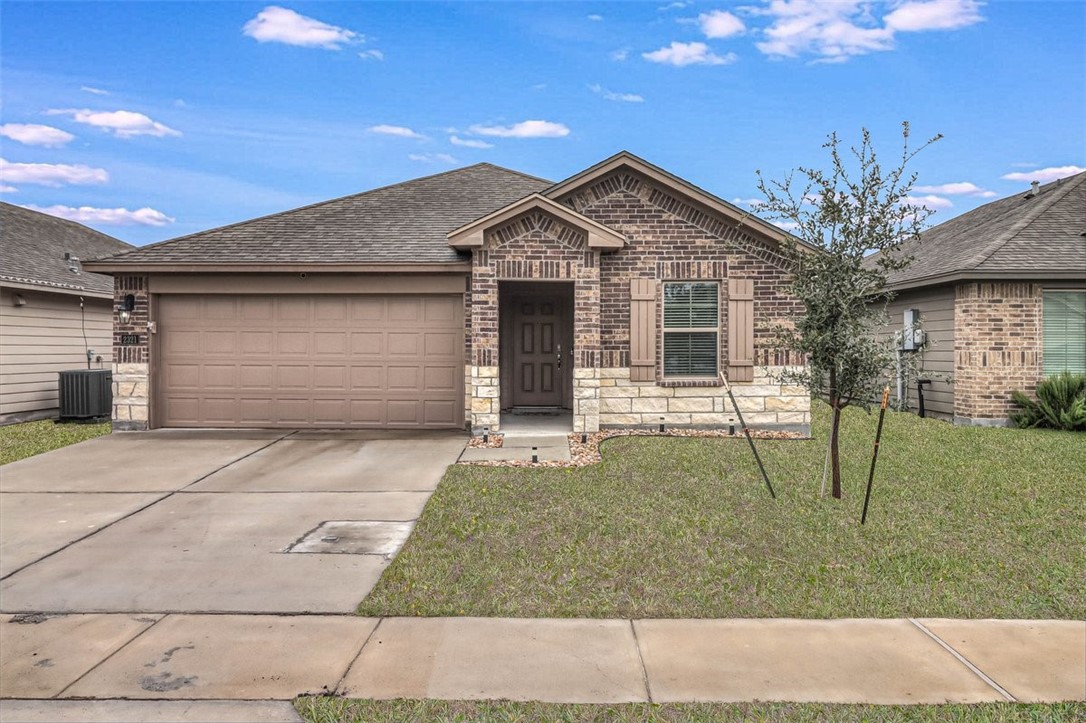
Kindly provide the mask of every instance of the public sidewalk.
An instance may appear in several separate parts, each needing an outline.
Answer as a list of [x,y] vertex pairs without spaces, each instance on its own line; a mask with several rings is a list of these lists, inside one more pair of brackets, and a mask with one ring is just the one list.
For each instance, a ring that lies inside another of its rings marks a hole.
[[337,615],[188,615],[77,614],[51,617],[6,615],[0,618],[0,698],[0,719],[9,720],[177,719],[214,717],[223,720],[292,719],[294,712],[285,702],[301,694],[335,694],[366,698],[514,699],[577,703],[755,701],[895,704],[1086,701],[1086,621],[1054,621],[907,619],[799,620],[793,619],[633,620],[460,618],[365,618]]

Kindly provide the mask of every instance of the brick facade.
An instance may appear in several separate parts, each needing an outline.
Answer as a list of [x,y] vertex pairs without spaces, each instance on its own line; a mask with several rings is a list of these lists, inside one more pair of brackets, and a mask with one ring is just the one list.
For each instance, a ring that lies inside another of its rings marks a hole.
[[[587,248],[585,233],[535,209],[485,233],[483,247],[473,251],[469,335],[470,377],[469,426],[499,430],[501,406],[499,281],[519,280],[562,280],[575,282],[573,413],[574,431],[594,431],[602,426],[656,426],[662,416],[668,425],[711,427],[730,423],[725,390],[719,383],[666,381],[662,378],[663,343],[657,343],[656,382],[630,382],[630,283],[635,277],[664,281],[693,279],[720,281],[720,369],[727,368],[727,278],[740,277],[755,279],[755,382],[733,385],[752,424],[806,430],[811,422],[808,396],[774,382],[771,375],[783,367],[803,362],[774,347],[774,326],[787,321],[802,310],[799,302],[787,294],[788,277],[783,260],[769,243],[759,240],[735,223],[710,214],[641,176],[620,170],[558,200],[579,213],[626,235],[627,247],[605,254]],[[657,304],[657,329],[662,326],[662,304]]]
[[975,282],[958,284],[955,295],[954,415],[956,424],[1004,425],[1008,423],[1010,412],[1016,408],[1011,399],[1011,391],[1018,390],[1032,392],[1042,378],[1042,286],[1027,282]]

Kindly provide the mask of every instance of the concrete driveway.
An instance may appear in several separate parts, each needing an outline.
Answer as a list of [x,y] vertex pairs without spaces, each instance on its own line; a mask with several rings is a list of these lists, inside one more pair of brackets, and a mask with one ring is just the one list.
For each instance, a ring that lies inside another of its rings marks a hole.
[[[366,596],[405,538],[448,465],[454,462],[465,444],[465,435],[449,432],[171,431],[110,435],[0,468],[0,611],[5,613],[54,612],[172,613],[349,613]],[[338,521],[352,524],[322,527],[322,523]]]

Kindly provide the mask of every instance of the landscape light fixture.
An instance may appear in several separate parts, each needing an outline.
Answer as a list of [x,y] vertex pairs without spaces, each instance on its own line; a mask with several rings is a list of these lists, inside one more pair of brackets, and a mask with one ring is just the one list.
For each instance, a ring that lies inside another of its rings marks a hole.
[[127,294],[124,298],[119,314],[119,321],[123,324],[127,324],[130,322],[132,313],[135,307],[135,298],[133,294]]

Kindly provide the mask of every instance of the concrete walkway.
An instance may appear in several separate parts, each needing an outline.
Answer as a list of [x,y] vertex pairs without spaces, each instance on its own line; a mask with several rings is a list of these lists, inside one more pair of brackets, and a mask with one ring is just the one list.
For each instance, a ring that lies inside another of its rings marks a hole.
[[[153,720],[157,719],[292,720],[293,710],[269,705],[303,694],[334,694],[367,698],[504,699],[578,703],[752,701],[900,704],[1086,700],[1086,622],[917,619],[857,620],[740,619],[736,620],[631,620],[458,618],[363,618],[340,615],[190,615],[79,614],[54,616],[5,616],[0,619],[0,698],[2,720]],[[204,701],[199,705],[167,704],[161,701]]]

